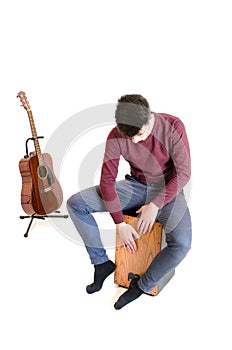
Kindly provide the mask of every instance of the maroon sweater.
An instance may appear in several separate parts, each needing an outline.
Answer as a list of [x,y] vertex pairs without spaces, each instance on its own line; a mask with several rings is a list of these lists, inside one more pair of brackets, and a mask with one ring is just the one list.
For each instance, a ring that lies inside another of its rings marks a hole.
[[128,138],[124,136],[118,131],[117,126],[112,129],[107,138],[104,157],[101,174],[100,187],[102,196],[107,208],[116,224],[124,221],[119,199],[115,187],[115,181],[117,176],[120,156],[129,162],[131,174],[134,178],[143,183],[158,186],[160,191],[153,201],[160,209],[173,199],[189,181],[191,172],[189,146],[184,124],[176,117],[162,113],[151,113],[155,120],[154,125],[150,135],[145,141],[134,143]]

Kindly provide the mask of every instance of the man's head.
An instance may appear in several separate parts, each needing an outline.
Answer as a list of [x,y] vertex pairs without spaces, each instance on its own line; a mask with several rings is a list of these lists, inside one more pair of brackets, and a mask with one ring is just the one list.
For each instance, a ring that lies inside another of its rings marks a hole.
[[115,115],[115,119],[119,130],[123,135],[131,138],[136,135],[140,132],[141,128],[149,122],[151,113],[148,101],[142,96],[138,94],[134,94],[130,95],[124,95],[118,99]]

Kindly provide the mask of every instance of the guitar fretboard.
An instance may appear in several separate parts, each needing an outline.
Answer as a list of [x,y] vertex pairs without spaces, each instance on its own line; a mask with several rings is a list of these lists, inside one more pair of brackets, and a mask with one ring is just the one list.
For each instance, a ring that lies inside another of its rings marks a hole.
[[42,156],[40,147],[37,135],[37,133],[33,117],[31,109],[27,111],[28,115],[31,129],[33,140],[34,138],[34,144],[36,152],[39,162],[42,162]]

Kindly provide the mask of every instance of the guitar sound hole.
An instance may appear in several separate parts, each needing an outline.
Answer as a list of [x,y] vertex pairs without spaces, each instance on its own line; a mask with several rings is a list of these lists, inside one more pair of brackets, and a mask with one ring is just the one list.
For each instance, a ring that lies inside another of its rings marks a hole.
[[44,166],[39,166],[38,170],[38,174],[40,178],[45,178],[47,175],[47,168]]

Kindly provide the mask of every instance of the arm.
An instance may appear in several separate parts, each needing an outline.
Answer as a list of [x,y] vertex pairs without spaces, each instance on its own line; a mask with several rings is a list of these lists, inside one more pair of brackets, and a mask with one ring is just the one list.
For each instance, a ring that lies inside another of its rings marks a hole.
[[115,223],[116,224],[120,223],[124,221],[119,199],[115,187],[115,182],[118,172],[118,168],[120,157],[120,147],[118,139],[114,128],[110,133],[107,139],[105,148],[105,152],[101,171],[100,188],[103,200],[104,200],[106,207]]
[[117,176],[120,157],[120,146],[118,140],[114,134],[114,128],[107,138],[104,158],[103,162],[101,175],[100,186],[101,193],[107,209],[112,217],[116,225],[116,230],[120,237],[122,244],[132,253],[136,251],[136,244],[133,238],[139,238],[139,235],[134,228],[130,225],[124,222],[123,214],[120,206],[120,202],[115,188],[115,181]]
[[189,181],[191,172],[190,155],[189,146],[187,137],[185,129],[183,123],[178,119],[174,124],[171,131],[169,143],[170,145],[170,155],[172,159],[174,167],[173,175],[166,184],[163,190],[147,205],[142,206],[137,212],[141,214],[138,224],[138,229],[140,233],[145,233],[151,230],[158,213],[158,210],[175,198],[187,183]]
[[179,119],[175,121],[171,131],[169,146],[170,157],[172,158],[174,169],[173,177],[167,182],[163,190],[154,198],[153,203],[159,208],[161,208],[175,198],[183,188],[188,182],[190,178],[191,174],[191,162],[189,145],[187,136],[184,125]]

